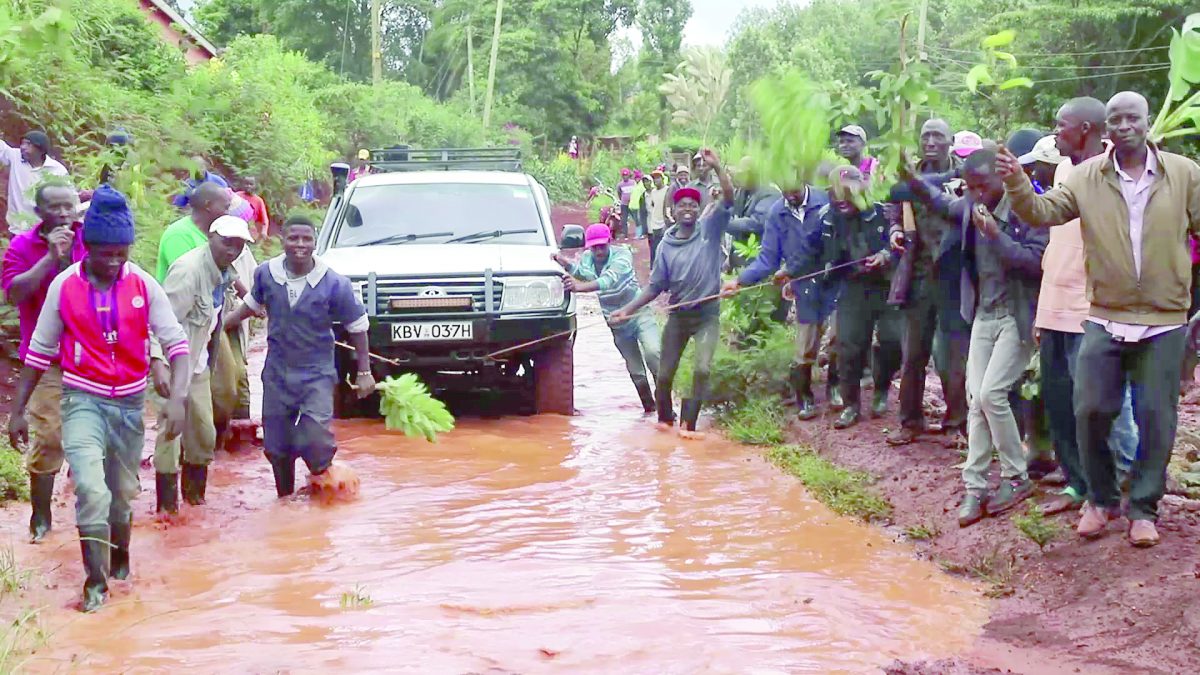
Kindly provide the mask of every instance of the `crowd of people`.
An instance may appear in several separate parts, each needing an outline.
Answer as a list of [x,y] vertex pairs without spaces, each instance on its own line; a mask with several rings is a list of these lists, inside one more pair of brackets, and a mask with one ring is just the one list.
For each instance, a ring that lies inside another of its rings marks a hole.
[[[1123,91],[1106,102],[1084,97],[1064,102],[1050,132],[1024,128],[998,143],[932,118],[920,127],[920,161],[903,160],[899,180],[883,203],[867,201],[880,164],[866,153],[869,135],[857,124],[840,129],[832,142],[842,161],[825,172],[829,187],[753,184],[706,149],[697,155],[698,177],[684,166],[667,186],[662,168],[650,173],[647,189],[662,196],[638,202],[638,175],[630,170],[619,186],[623,222],[647,223],[653,249],[649,284],[640,288],[627,249],[613,241],[622,234],[599,222],[586,230],[586,250],[577,262],[557,253],[569,289],[597,294],[646,411],[666,430],[676,425],[671,386],[685,345],[695,342],[691,395],[682,402],[679,434],[693,438],[719,334],[719,298],[774,278],[789,301],[774,318],[794,317],[797,338],[790,379],[800,420],[813,420],[821,411],[812,388],[818,363],[828,362],[826,405],[835,412],[833,429],[850,429],[862,420],[861,382],[868,371],[874,386],[869,415],[888,415],[891,384],[899,374],[898,424],[885,440],[893,446],[907,445],[932,432],[964,450],[959,526],[1008,512],[1035,494],[1035,477],[1062,488],[1041,506],[1046,513],[1078,511],[1080,536],[1099,537],[1118,516],[1128,518],[1127,540],[1140,548],[1160,541],[1155,524],[1175,435],[1179,391],[1197,362],[1197,241],[1200,234],[1200,166],[1149,141],[1149,107],[1142,95]],[[1038,352],[1040,383],[1054,461],[1033,463],[1027,441],[1033,426],[1017,391]],[[931,358],[941,379],[945,411],[940,423],[926,424],[925,377]],[[723,238],[761,237],[758,258],[742,262],[723,252]],[[666,325],[661,329],[644,308],[662,293],[670,293]],[[994,455],[999,460],[998,484],[988,480]],[[736,272],[722,283],[723,269]]]
[[[289,216],[278,230],[284,253],[259,265],[248,245],[270,233],[269,215],[251,177],[236,191],[200,157],[192,158],[196,169],[174,200],[182,215],[162,232],[153,274],[128,259],[138,233],[127,197],[112,186],[122,167],[105,167],[96,188],[80,192],[63,166],[51,159],[48,136],[38,130],[25,135],[19,150],[6,145],[11,239],[0,263],[0,287],[19,314],[21,372],[7,429],[11,443],[28,454],[32,511],[29,528],[32,543],[43,540],[52,527],[51,504],[55,480],[65,460],[70,470],[85,579],[80,609],[93,612],[105,603],[109,579],[129,578],[133,499],[138,493],[147,399],[153,399],[158,426],[154,456],[157,513],[168,520],[179,511],[179,493],[192,506],[204,505],[209,466],[233,419],[249,419],[249,385],[246,364],[249,317],[267,318],[267,353],[263,376],[263,445],[280,499],[295,492],[295,461],[304,459],[314,490],[344,481],[346,472],[332,462],[337,449],[330,429],[335,373],[333,325],[342,325],[356,354],[358,395],[365,398],[376,389],[368,362],[367,313],[348,280],[329,269],[314,255],[316,225],[304,216]],[[116,148],[132,142],[126,134],[112,134],[108,143]]]

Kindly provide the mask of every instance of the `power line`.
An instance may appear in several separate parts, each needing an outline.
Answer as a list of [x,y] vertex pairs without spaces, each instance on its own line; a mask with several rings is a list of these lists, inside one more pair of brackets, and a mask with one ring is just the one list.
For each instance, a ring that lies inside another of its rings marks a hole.
[[[1161,50],[1169,49],[1169,46],[1163,46],[1147,47],[1124,50],[1108,50],[1084,52],[1069,52],[1047,53],[1043,52],[1013,53],[1013,57],[1042,57],[1065,56],[1087,56],[1107,54],[1122,54]],[[947,48],[934,45],[931,45],[927,48],[935,50],[954,53],[969,54],[978,54],[981,50],[968,50]]]
[[[1172,63],[1168,62],[1133,64],[1091,65],[1029,65],[1028,68],[1042,70],[1099,70],[1116,69],[1134,67],[1169,67]],[[977,62],[954,59],[942,56],[935,55],[932,57],[938,61],[970,66],[974,66]],[[1111,74],[1109,73],[1101,73],[1100,75]]]
[[1168,70],[1169,66],[1163,67],[1154,67],[1115,72],[1097,73],[1089,75],[1045,79],[1032,81],[1033,85],[1050,83],[1094,79],[1113,76],[1121,76]]

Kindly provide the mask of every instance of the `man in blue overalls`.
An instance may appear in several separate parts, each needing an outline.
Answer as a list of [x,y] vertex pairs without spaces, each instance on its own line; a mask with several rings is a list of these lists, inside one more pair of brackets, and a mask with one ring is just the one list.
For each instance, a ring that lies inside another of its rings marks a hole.
[[265,453],[272,466],[278,497],[294,493],[295,461],[303,458],[312,476],[320,476],[331,466],[336,447],[330,425],[337,378],[334,353],[335,346],[334,323],[343,326],[356,353],[357,372],[355,388],[362,399],[374,392],[375,383],[369,367],[368,317],[349,280],[333,271],[314,255],[316,228],[312,221],[302,216],[292,216],[283,225],[284,253],[257,267],[252,291],[226,321],[227,328],[257,312],[268,317],[268,347],[263,373],[263,432]]

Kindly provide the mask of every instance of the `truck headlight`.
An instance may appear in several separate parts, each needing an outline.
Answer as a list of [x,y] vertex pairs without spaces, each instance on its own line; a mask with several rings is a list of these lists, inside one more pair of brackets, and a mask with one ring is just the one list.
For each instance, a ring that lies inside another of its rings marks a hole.
[[514,311],[558,308],[564,303],[565,295],[562,281],[559,277],[548,276],[544,277],[519,277],[505,278],[500,311]]

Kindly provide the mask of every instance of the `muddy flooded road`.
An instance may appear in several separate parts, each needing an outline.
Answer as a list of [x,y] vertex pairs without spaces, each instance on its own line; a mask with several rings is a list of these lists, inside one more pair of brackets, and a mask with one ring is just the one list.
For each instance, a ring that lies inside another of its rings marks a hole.
[[340,454],[364,478],[359,501],[327,507],[307,500],[275,501],[268,465],[259,454],[221,455],[214,466],[207,506],[185,512],[186,524],[166,528],[153,520],[153,477],[145,472],[135,517],[132,585],[115,585],[109,606],[93,616],[73,612],[82,578],[69,497],[56,505],[54,533],[39,547],[23,543],[25,509],[8,509],[3,530],[21,562],[36,569],[31,599],[44,604],[40,619],[49,639],[24,669],[33,672],[294,672],[536,673],[540,672],[719,673],[874,672],[893,659],[934,658],[964,652],[979,633],[987,611],[976,590],[920,560],[878,531],[836,516],[807,496],[797,482],[763,461],[760,452],[715,438],[697,444],[657,433],[642,411],[606,328],[584,329],[576,344],[577,417],[460,418],[458,429],[432,445],[383,431],[381,421],[339,424]]

